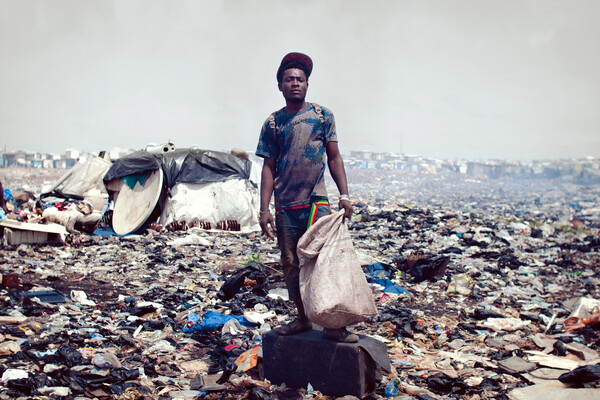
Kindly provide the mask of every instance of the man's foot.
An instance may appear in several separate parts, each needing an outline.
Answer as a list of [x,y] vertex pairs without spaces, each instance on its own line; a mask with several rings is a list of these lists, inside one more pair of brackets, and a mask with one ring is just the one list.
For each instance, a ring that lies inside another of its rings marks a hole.
[[282,335],[292,335],[307,331],[312,329],[312,323],[308,319],[304,319],[296,318],[291,322],[285,325],[280,326],[273,329],[279,334]]
[[347,331],[345,327],[338,329],[332,329],[324,328],[322,336],[325,339],[331,340],[344,343],[354,343],[358,342],[359,338],[356,334],[353,334]]

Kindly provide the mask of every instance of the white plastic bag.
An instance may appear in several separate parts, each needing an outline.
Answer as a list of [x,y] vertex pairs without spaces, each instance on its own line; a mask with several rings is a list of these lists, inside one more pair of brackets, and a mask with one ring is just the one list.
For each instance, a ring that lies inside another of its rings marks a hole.
[[369,319],[377,314],[372,292],[368,284],[353,246],[351,238],[346,225],[343,221],[344,210],[321,218],[306,231],[299,241],[297,248],[300,270],[300,291],[306,314],[311,321],[326,328],[337,329]]

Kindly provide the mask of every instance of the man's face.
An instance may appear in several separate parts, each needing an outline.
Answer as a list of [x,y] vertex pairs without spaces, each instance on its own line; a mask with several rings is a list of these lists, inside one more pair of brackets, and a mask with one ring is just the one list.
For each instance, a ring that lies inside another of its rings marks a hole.
[[308,87],[308,81],[303,70],[296,68],[292,68],[284,71],[283,73],[282,82],[278,84],[279,89],[282,93],[286,101],[299,102],[304,102],[304,101]]

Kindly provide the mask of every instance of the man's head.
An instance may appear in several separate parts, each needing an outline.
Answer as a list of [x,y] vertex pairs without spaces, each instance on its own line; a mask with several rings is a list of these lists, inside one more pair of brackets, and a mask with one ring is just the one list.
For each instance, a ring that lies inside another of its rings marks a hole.
[[278,86],[288,104],[295,103],[297,104],[304,103],[308,87],[308,78],[312,70],[312,60],[306,55],[299,53],[288,53],[283,59],[277,73]]
[[299,69],[303,71],[307,81],[312,71],[313,65],[312,61],[310,57],[301,53],[293,52],[288,54],[283,58],[279,67],[277,71],[277,80],[280,85],[282,83],[284,71],[291,68],[295,68]]

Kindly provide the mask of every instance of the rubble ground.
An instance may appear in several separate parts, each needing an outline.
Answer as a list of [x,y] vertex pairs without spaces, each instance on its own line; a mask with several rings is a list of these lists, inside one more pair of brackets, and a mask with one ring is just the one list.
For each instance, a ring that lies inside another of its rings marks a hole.
[[[435,399],[541,399],[550,387],[565,398],[598,398],[600,391],[600,341],[598,315],[600,304],[600,188],[556,179],[517,180],[479,180],[461,175],[421,175],[407,171],[347,170],[356,212],[348,226],[379,311],[377,317],[349,328],[359,334],[370,335],[386,343],[392,367],[370,398]],[[194,228],[187,231],[156,232],[120,237],[71,234],[65,245],[3,245],[0,251],[0,272],[5,276],[18,276],[18,286],[0,289],[0,399],[166,399],[170,398],[331,399],[317,391],[272,386],[262,375],[260,347],[261,334],[293,316],[293,304],[280,297],[285,286],[277,266],[279,254],[275,241],[266,240],[257,233],[240,233]],[[37,189],[36,185],[55,179],[50,171],[11,172],[11,177],[0,175],[5,188]],[[205,239],[186,246],[180,239],[192,234]],[[210,326],[208,315],[222,320]]]

